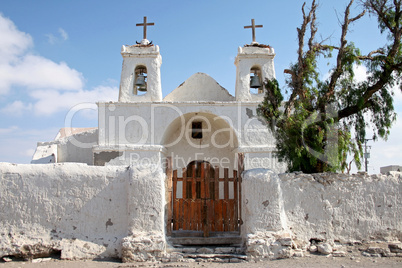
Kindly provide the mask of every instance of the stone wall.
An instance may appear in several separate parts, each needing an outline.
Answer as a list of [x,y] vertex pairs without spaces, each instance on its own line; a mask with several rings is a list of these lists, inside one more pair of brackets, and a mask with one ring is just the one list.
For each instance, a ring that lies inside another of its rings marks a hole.
[[[170,253],[165,234],[165,199],[165,175],[159,166],[89,166],[85,164],[67,163],[29,165],[18,165],[0,162],[0,257],[9,256],[32,258],[48,255],[55,252],[60,253],[62,259],[71,259],[113,257],[122,258],[124,262],[137,261],[167,261],[177,258]],[[248,259],[271,259],[303,255],[308,249],[317,250],[324,248],[329,252],[338,245],[383,241],[396,245],[402,252],[402,202],[400,198],[402,191],[402,173],[369,176],[360,174],[351,176],[342,174],[278,174],[266,169],[254,169],[243,172],[242,193],[242,224],[241,233]],[[379,251],[371,248],[367,254]],[[393,251],[385,250],[382,254],[386,255]]]
[[352,175],[340,174],[310,174],[294,173],[277,175],[271,171],[262,169],[253,169],[243,173],[243,216],[244,224],[241,230],[249,230],[243,233],[247,253],[251,259],[278,258],[289,257],[295,254],[299,255],[313,245],[323,243],[327,246],[360,244],[375,241],[380,241],[393,243],[402,241],[402,173],[394,173],[390,175],[374,175],[370,176],[363,174]]
[[49,142],[38,142],[37,147],[32,159],[31,164],[44,164],[51,163],[66,162],[85,163],[90,165],[94,164],[93,154],[92,147],[97,143],[98,133],[98,129],[93,129],[82,132],[76,133],[69,136],[61,138],[57,138],[53,141]]
[[[83,164],[71,163],[27,165],[18,165],[0,162],[0,257],[9,255],[27,258],[32,258],[57,252],[61,253],[61,259],[71,259],[109,257],[122,258],[122,240],[133,236],[140,237],[139,233],[144,233],[151,232],[164,238],[164,176],[160,168],[146,169],[120,166],[98,167]],[[138,230],[138,225],[144,226]]]
[[370,176],[362,174],[353,175],[339,174],[280,174],[284,198],[286,215],[293,235],[304,241],[312,239],[332,241],[337,240],[343,243],[358,241],[381,240],[388,241],[397,240],[402,241],[402,173],[396,173],[392,175],[374,175]]

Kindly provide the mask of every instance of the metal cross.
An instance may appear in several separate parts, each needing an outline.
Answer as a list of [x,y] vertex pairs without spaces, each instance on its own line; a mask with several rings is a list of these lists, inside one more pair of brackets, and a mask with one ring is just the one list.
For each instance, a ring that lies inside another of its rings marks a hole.
[[152,26],[156,24],[152,23],[147,23],[147,18],[148,17],[144,16],[144,20],[143,23],[137,23],[136,26],[141,26],[145,27],[143,29],[143,39],[147,39],[147,26]]
[[252,25],[248,26],[244,26],[245,30],[247,28],[252,28],[252,33],[253,43],[257,42],[255,40],[255,28],[261,28],[264,26],[262,25],[255,25],[255,21],[256,20],[252,19],[251,20]]

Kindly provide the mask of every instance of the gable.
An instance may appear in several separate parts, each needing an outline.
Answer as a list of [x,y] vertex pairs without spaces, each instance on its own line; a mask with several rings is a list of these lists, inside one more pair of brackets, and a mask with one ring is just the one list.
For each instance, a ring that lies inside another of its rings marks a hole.
[[163,101],[170,101],[174,102],[181,101],[234,101],[235,99],[228,91],[217,83],[213,78],[208,75],[204,73],[196,73],[189,78],[164,98]]

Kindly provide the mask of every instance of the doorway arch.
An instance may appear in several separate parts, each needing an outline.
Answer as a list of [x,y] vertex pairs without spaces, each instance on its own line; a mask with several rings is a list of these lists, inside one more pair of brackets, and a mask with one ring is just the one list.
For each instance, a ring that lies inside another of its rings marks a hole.
[[160,143],[165,147],[166,156],[172,158],[172,168],[181,170],[186,167],[191,161],[207,161],[213,166],[219,166],[222,170],[227,167],[232,172],[236,167],[235,152],[238,147],[238,141],[237,134],[230,119],[224,116],[219,116],[212,113],[202,112],[191,112],[178,117],[172,121],[166,129]]

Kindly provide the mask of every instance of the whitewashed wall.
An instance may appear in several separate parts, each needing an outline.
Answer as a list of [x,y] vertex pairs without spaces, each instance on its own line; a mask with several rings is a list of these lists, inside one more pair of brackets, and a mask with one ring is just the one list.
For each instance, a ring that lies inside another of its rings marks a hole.
[[61,251],[61,257],[65,259],[107,257],[122,257],[122,238],[130,238],[135,232],[152,232],[162,237],[164,233],[164,176],[161,169],[145,170],[139,167],[131,168],[120,166],[97,167],[83,164],[71,163],[27,165],[18,165],[0,162],[0,256],[10,255],[27,257],[53,250]]
[[[151,46],[147,47],[134,45],[132,46],[127,46],[123,45],[121,49],[121,53],[123,57],[123,60],[119,93],[119,102],[133,102],[162,101],[162,96],[160,68],[162,62],[162,58],[159,52],[159,46]],[[135,68],[139,66],[145,66],[147,70],[147,90],[144,95],[137,95],[133,88],[135,81]]]
[[49,142],[38,142],[37,147],[32,159],[31,164],[42,164],[60,162],[69,162],[84,163],[92,165],[93,163],[93,154],[92,147],[97,144],[98,136],[98,129],[93,129],[88,131],[82,132]]
[[[90,166],[83,164],[69,163],[21,165],[0,162],[0,257],[10,255],[28,257],[40,256],[53,250],[60,251],[63,259],[106,257],[120,257],[125,261],[151,261],[169,259],[165,234],[165,216],[166,202],[165,176],[160,166]],[[278,174],[266,169],[254,169],[243,172],[242,197],[242,236],[250,259],[290,257],[294,248],[305,249],[312,239],[321,241],[347,243],[367,241],[402,241],[402,173],[390,175],[357,175],[351,176],[340,174]]]
[[244,223],[242,227],[243,234],[247,248],[247,253],[251,258],[260,259],[284,258],[293,256],[293,249],[304,250],[310,245],[310,240],[321,241],[334,245],[335,241],[342,244],[351,244],[372,241],[385,241],[389,242],[402,241],[402,173],[396,173],[389,175],[375,175],[317,174],[287,173],[278,175],[267,169],[254,169],[243,172],[242,199],[243,197],[242,213]]
[[265,94],[264,93],[256,94],[252,94],[250,91],[250,71],[252,67],[257,67],[261,70],[262,80],[275,78],[276,77],[275,73],[274,62],[275,53],[273,48],[267,47],[243,47],[238,47],[238,53],[235,60],[236,70],[236,83],[235,88],[236,94],[236,100],[246,102],[251,101],[255,101],[262,102]]
[[[246,168],[254,168],[258,167],[269,168],[279,172],[284,170],[275,160],[271,159],[274,148],[274,139],[267,127],[257,116],[256,109],[258,103],[220,102],[185,102],[167,103],[143,103],[139,104],[131,103],[99,103],[99,145],[94,148],[94,152],[99,153],[103,151],[124,151],[136,153],[142,158],[147,158],[146,151],[161,152],[167,156],[178,156],[183,164],[174,166],[181,169],[194,159],[201,159],[196,154],[208,157],[222,159],[224,155],[229,157],[231,167],[238,167],[234,160],[235,154],[240,152],[246,154]],[[200,145],[200,140],[192,140],[189,127],[182,127],[191,121],[191,118],[205,118],[210,124],[203,124],[209,129],[205,131],[205,138]],[[118,160],[122,164],[130,164],[130,159],[126,156],[125,160]],[[211,138],[220,145],[228,145],[215,147],[211,142]],[[189,139],[192,143],[201,146],[190,146]],[[186,139],[185,134],[191,138]]]
[[402,242],[402,173],[396,173],[392,175],[369,175],[323,174],[298,174],[292,173],[280,175],[286,213],[289,225],[293,234],[301,240],[308,240],[314,238],[331,241],[338,240],[344,243],[358,241],[383,240],[388,241],[398,240]]

